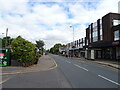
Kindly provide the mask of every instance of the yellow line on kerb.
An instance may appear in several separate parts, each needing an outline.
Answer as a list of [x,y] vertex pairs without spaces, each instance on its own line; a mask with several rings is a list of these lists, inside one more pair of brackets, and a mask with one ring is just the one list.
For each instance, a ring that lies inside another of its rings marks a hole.
[[44,71],[48,71],[56,68],[57,66],[57,62],[56,64],[55,60],[53,60],[54,65],[51,67],[45,70],[32,71],[20,72],[16,72],[4,73],[0,73],[0,75],[4,75],[11,74],[19,74],[26,73],[35,72]]
[[8,73],[0,73],[0,75],[11,74],[19,74],[23,72],[10,72]]

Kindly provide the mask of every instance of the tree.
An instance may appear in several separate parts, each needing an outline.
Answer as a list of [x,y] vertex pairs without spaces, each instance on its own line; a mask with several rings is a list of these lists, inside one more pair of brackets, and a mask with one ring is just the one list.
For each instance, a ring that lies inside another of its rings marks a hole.
[[60,54],[59,49],[61,47],[65,48],[67,46],[63,44],[63,45],[59,43],[57,44],[56,44],[50,49],[50,53],[55,54]]
[[45,51],[49,53],[51,51],[49,49]]
[[12,38],[9,36],[7,36],[7,40],[6,42],[6,37],[3,37],[2,40],[2,47],[8,46],[12,44],[11,43],[13,39],[14,38]]
[[44,41],[40,40],[38,41],[36,41],[36,45],[38,48],[42,48],[44,45]]
[[43,46],[45,45],[44,42],[45,41],[40,40],[38,41],[36,41],[36,46],[38,47],[40,55],[41,54],[43,54],[43,50],[44,50]]
[[21,37],[22,36],[19,36],[12,41],[12,45],[13,53],[12,53],[14,56],[14,58],[15,56],[18,61],[19,62],[20,62],[22,66],[29,66],[35,63],[37,59],[37,57],[35,55],[35,50],[34,52],[35,48],[35,45]]

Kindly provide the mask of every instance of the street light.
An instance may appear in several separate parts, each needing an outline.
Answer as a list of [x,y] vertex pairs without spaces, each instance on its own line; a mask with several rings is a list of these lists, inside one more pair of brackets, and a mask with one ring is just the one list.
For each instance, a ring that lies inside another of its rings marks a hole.
[[72,26],[69,27],[72,28],[73,28],[73,43],[74,41],[74,27]]
[[[73,47],[74,45],[74,26],[70,26],[70,28],[73,28]],[[74,56],[74,48],[73,50],[73,58]]]

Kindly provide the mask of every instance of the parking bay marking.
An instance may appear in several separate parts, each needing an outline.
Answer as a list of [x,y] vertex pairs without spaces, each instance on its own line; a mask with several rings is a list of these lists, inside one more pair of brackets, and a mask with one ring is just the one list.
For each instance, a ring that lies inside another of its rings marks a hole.
[[116,82],[105,77],[101,75],[97,75],[100,77],[108,81],[120,86],[120,84]]
[[87,71],[89,70],[76,64],[73,64],[76,66],[86,71]]

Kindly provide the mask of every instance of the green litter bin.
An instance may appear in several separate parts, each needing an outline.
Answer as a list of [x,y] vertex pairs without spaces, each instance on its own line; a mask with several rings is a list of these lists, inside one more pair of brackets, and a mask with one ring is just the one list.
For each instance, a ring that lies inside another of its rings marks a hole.
[[4,48],[0,49],[0,66],[9,66],[10,62],[10,49],[6,49],[8,48],[4,49],[6,48],[2,49]]

